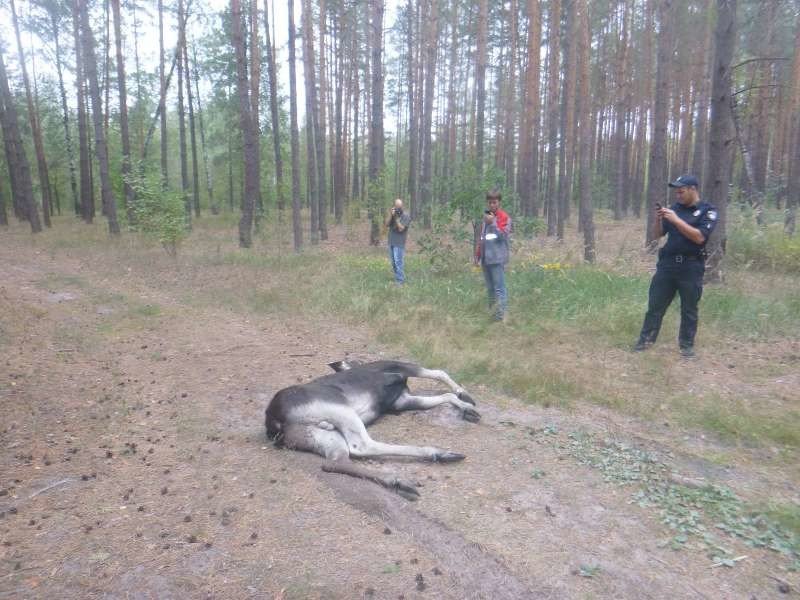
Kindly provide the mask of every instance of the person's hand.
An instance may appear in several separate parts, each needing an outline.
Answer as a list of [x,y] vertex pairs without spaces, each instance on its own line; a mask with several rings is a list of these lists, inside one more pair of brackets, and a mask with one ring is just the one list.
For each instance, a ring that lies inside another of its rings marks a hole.
[[485,223],[490,224],[494,223],[495,219],[495,215],[492,213],[485,213],[484,215],[484,219]]
[[675,211],[669,208],[662,208],[658,210],[657,215],[661,218],[673,223],[679,218],[675,212]]

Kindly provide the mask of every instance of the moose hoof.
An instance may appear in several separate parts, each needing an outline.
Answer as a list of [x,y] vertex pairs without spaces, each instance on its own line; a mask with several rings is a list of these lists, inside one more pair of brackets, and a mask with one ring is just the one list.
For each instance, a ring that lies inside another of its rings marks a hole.
[[470,404],[474,406],[476,405],[476,403],[467,392],[463,391],[459,393],[458,392],[457,396],[459,399]]
[[416,501],[420,496],[420,495],[413,484],[409,482],[397,479],[393,482],[392,489],[398,494],[407,500],[412,501]]
[[448,451],[444,451],[434,455],[433,460],[435,462],[455,462],[463,460],[465,457],[465,455],[458,453]]
[[482,416],[476,410],[469,408],[463,409],[462,415],[463,419],[470,422],[475,423],[479,422]]

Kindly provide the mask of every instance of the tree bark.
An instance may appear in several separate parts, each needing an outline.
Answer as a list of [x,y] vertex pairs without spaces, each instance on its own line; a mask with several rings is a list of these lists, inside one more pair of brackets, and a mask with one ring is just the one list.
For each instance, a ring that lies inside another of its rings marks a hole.
[[327,95],[326,50],[326,0],[318,0],[319,7],[319,95],[317,104],[316,144],[318,175],[319,226],[320,237],[323,241],[328,239],[327,224],[327,174],[326,159]]
[[476,65],[475,82],[477,103],[476,110],[475,158],[479,173],[483,174],[484,152],[485,122],[486,88],[487,48],[488,42],[488,0],[478,0],[478,19]]
[[557,153],[556,149],[559,143],[558,135],[559,115],[559,87],[561,12],[561,0],[550,0],[550,6],[548,32],[548,90],[547,107],[548,141],[547,169],[546,178],[547,236],[554,236],[557,231],[557,192],[556,171]]
[[428,229],[431,225],[431,214],[433,197],[432,182],[432,148],[433,144],[432,131],[432,122],[437,50],[438,30],[438,0],[430,0],[427,18],[427,33],[425,43],[425,69],[424,102],[422,120],[421,138],[423,144],[420,187],[420,206],[423,219],[423,226]]
[[76,0],[81,18],[83,49],[83,58],[90,91],[95,134],[95,149],[101,180],[101,199],[107,219],[110,235],[120,235],[120,228],[117,220],[116,203],[110,179],[108,151],[105,135],[98,78],[94,36],[89,24],[88,8],[85,0]]
[[310,0],[304,0],[302,17],[303,45],[303,59],[305,84],[307,163],[307,171],[308,191],[310,210],[310,240],[312,244],[318,244],[320,231],[319,198],[323,185],[318,178],[320,172],[317,162],[320,155],[317,151],[318,117],[316,102],[316,77],[315,68],[311,6]]
[[248,249],[252,244],[252,233],[255,201],[258,193],[259,183],[258,155],[257,150],[258,141],[251,111],[252,107],[249,95],[247,60],[245,53],[245,44],[242,21],[243,17],[240,0],[231,0],[232,24],[232,39],[236,60],[236,84],[239,103],[239,121],[243,136],[244,184],[242,211],[239,223],[239,246]]
[[669,97],[669,74],[673,67],[673,0],[661,0],[657,6],[659,26],[657,41],[656,79],[651,137],[651,145],[648,172],[648,184],[647,203],[645,209],[647,217],[646,246],[654,251],[658,241],[654,234],[655,203],[667,205],[667,128]]
[[3,54],[0,45],[0,109],[0,114],[10,181],[15,202],[19,204],[20,216],[29,221],[33,234],[41,231],[42,227],[38,212],[38,208],[34,198],[31,171],[18,126],[18,114],[9,87]]
[[77,114],[79,145],[80,193],[81,213],[84,221],[88,224],[92,223],[95,213],[94,190],[92,183],[88,125],[87,121],[88,111],[85,84],[84,61],[80,29],[80,12],[78,2],[74,0],[73,15],[73,30],[75,47],[76,67],[76,82]]
[[219,213],[219,207],[214,199],[213,188],[209,166],[208,156],[202,107],[201,104],[201,98],[199,88],[199,73],[195,48],[193,43],[193,69],[197,102],[197,114],[198,118],[201,142],[201,146],[206,186],[210,209],[212,214],[215,215]]
[[289,57],[290,103],[290,132],[291,154],[292,188],[292,207],[293,241],[295,252],[300,252],[302,245],[302,232],[300,198],[299,134],[298,129],[297,96],[295,42],[296,30],[294,16],[294,0],[288,0],[288,21],[289,33],[288,37]]
[[192,79],[189,62],[186,36],[184,31],[183,48],[183,55],[186,86],[189,121],[190,147],[192,163],[192,205],[195,217],[199,218],[201,213],[200,209],[199,174],[196,127],[194,108],[194,101],[192,91]]
[[281,149],[280,127],[278,99],[278,71],[276,63],[270,34],[269,15],[269,6],[267,0],[264,0],[264,23],[267,70],[268,74],[270,111],[275,167],[275,173],[277,193],[277,205],[281,214],[285,208],[285,192],[283,178],[283,163]]
[[70,183],[75,213],[80,215],[80,203],[78,193],[75,161],[73,144],[69,124],[69,110],[67,102],[67,95],[64,83],[60,41],[59,36],[60,20],[55,6],[48,5],[48,10],[50,17],[55,47],[56,63],[63,117],[62,118],[70,179]]
[[580,213],[584,242],[584,260],[589,263],[594,263],[596,258],[591,185],[592,173],[591,161],[592,153],[591,143],[592,133],[590,73],[590,49],[591,33],[586,0],[573,0],[577,3],[575,8],[576,14],[579,58],[578,93],[577,107],[579,135],[579,179]]
[[520,161],[517,189],[521,200],[523,214],[527,217],[538,217],[538,207],[537,192],[538,188],[539,104],[539,82],[541,35],[541,23],[539,5],[539,0],[527,0],[528,23],[527,62],[525,77],[525,93],[519,151]]
[[736,33],[736,0],[717,0],[717,22],[715,32],[715,53],[712,86],[712,100],[709,138],[710,144],[708,174],[707,180],[710,184],[707,199],[717,207],[718,222],[706,246],[707,257],[706,282],[722,282],[721,262],[725,251],[726,241],[726,219],[729,183],[735,143],[733,138],[731,97],[732,91],[731,63],[735,47]]
[[563,142],[560,146],[558,212],[558,218],[557,239],[564,239],[565,224],[569,217],[572,192],[572,182],[577,134],[576,129],[575,106],[577,82],[577,51],[573,42],[576,38],[577,29],[575,3],[571,1],[568,5],[565,51],[565,68],[563,91],[563,98],[561,104],[561,127]]
[[133,190],[129,180],[132,170],[127,102],[126,79],[121,31],[120,0],[111,0],[113,14],[116,52],[117,79],[120,108],[120,126],[122,153],[122,173],[125,198],[125,206],[129,223],[134,223],[134,197]]
[[51,227],[50,214],[50,208],[52,204],[48,167],[44,149],[38,114],[34,103],[27,71],[25,55],[22,44],[14,0],[10,0],[9,4],[12,12],[12,19],[17,43],[20,67],[27,100],[28,114],[37,162],[37,167],[41,192],[43,221],[46,227]]
[[784,230],[787,235],[794,235],[796,226],[796,217],[797,207],[800,202],[800,15],[795,25],[795,39],[794,56],[791,69],[788,102],[787,138],[790,142],[787,160],[788,165],[787,194],[784,221]]
[[[166,105],[166,89],[167,84],[165,78],[164,32],[163,9],[163,0],[158,0],[157,4],[159,28],[159,79],[160,89],[158,111],[160,115],[160,138],[161,160],[162,184],[166,189],[168,183],[168,147],[167,128]],[[146,143],[143,152],[143,158],[146,151]]]
[[627,193],[628,169],[626,158],[626,148],[627,144],[626,131],[627,69],[628,47],[628,0],[622,0],[621,32],[617,50],[617,63],[615,71],[616,97],[615,150],[615,190],[613,215],[615,220],[621,220],[625,214]]
[[370,244],[377,245],[379,241],[379,221],[383,190],[383,184],[381,177],[384,164],[384,138],[383,105],[384,84],[382,54],[384,0],[370,0],[370,33],[371,73],[372,77],[371,86],[371,107],[369,145],[369,162],[368,173],[370,184],[369,196]]
[[179,131],[179,146],[181,181],[181,192],[183,197],[185,221],[187,228],[191,228],[192,213],[188,167],[184,95],[184,73],[183,46],[185,38],[184,0],[178,0],[177,6],[178,16],[177,68],[177,107]]

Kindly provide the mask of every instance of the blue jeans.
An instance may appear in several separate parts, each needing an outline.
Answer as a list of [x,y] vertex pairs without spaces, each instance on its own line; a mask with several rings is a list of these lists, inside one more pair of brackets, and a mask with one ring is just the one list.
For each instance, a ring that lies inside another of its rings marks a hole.
[[389,245],[389,255],[396,283],[404,283],[405,279],[404,274],[404,247],[398,246],[393,246]]
[[482,268],[487,288],[488,298],[490,307],[494,307],[495,311],[494,315],[497,320],[502,319],[507,309],[507,292],[504,275],[505,264],[483,264]]

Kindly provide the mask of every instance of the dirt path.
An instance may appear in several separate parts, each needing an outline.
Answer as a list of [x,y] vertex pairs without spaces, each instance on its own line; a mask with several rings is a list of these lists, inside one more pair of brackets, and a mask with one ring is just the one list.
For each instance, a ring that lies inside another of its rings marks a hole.
[[[421,500],[413,505],[373,485],[320,471],[318,457],[274,449],[263,436],[263,407],[278,388],[325,373],[325,363],[348,354],[373,359],[383,352],[364,332],[346,329],[334,322],[293,325],[282,314],[260,317],[191,304],[187,291],[204,283],[188,274],[175,286],[127,265],[113,278],[84,259],[25,252],[0,242],[0,264],[8,265],[0,282],[0,446],[0,598],[718,598],[785,597],[799,582],[776,554],[728,541],[744,558],[734,569],[715,567],[699,546],[675,552],[662,542],[670,537],[655,511],[630,503],[631,490],[603,480],[602,473],[575,460],[564,432],[587,427],[607,433],[617,425],[527,406],[484,389],[474,390],[484,417],[480,425],[467,424],[448,408],[386,418],[371,430],[377,440],[433,443],[464,452],[469,458],[460,464],[376,463],[371,465],[423,483]],[[643,431],[612,431],[631,438]]]

